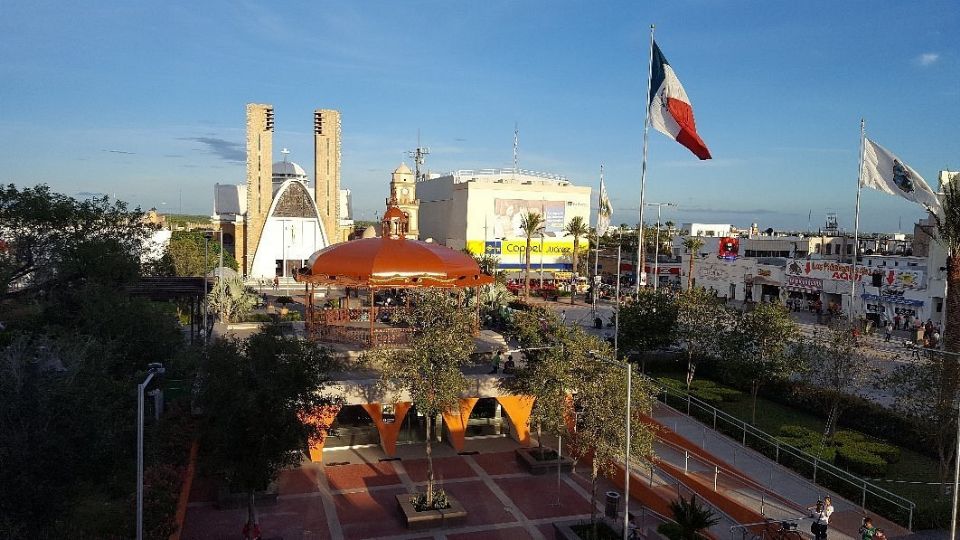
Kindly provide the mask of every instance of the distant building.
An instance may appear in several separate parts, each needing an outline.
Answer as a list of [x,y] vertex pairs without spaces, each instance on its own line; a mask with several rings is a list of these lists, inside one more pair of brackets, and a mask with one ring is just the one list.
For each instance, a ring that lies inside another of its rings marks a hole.
[[272,106],[263,104],[248,104],[246,110],[247,175],[245,185],[215,185],[213,220],[216,229],[222,231],[224,246],[238,261],[244,276],[255,278],[291,277],[314,252],[330,244],[344,240],[352,227],[349,211],[350,193],[343,194],[340,188],[341,125],[339,111],[318,108],[314,113],[314,179],[312,191],[306,171],[298,164],[287,160],[285,149],[283,161],[273,162],[274,111]]
[[[543,235],[534,237],[531,247],[531,269],[572,271],[573,238],[565,235],[563,230],[573,217],[579,216],[589,224],[591,188],[574,185],[563,176],[522,170],[504,169],[485,169],[481,170],[462,170],[425,179],[415,184],[419,201],[419,239],[430,239],[456,249],[466,249],[475,254],[489,254],[500,258],[500,270],[519,270],[525,266],[526,239],[520,228],[521,217],[529,211],[539,213],[545,220]],[[589,252],[589,240],[582,237],[579,245],[584,258]]]

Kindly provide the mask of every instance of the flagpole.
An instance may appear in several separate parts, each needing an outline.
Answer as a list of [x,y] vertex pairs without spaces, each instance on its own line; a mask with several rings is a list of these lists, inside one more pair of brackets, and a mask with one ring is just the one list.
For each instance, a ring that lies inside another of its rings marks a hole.
[[599,227],[603,210],[603,168],[603,163],[600,166],[600,188],[598,194],[598,209],[596,226],[595,231],[596,245],[594,246],[595,252],[595,261],[592,287],[593,293],[593,313],[596,317],[597,309],[597,305],[599,293],[598,267],[600,236]]
[[647,89],[645,97],[645,120],[643,136],[643,149],[639,213],[638,236],[637,259],[636,278],[635,293],[639,298],[640,278],[644,270],[643,226],[646,178],[647,172],[648,137],[650,122],[650,95],[652,83],[652,72],[654,37],[655,24],[650,24],[650,32]]
[[859,241],[860,203],[861,196],[864,158],[865,138],[865,124],[863,118],[861,118],[860,127],[860,156],[858,172],[858,186],[856,200],[855,225],[854,235],[853,258],[852,264],[850,317],[851,323],[856,324],[856,312],[855,301],[857,280],[857,265]]

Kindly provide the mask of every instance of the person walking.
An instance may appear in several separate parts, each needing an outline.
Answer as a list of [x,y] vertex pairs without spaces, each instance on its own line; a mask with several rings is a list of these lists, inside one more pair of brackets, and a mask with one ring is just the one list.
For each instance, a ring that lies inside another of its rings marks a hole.
[[490,374],[498,374],[500,370],[501,363],[503,351],[498,349],[493,358],[492,363],[492,369]]
[[894,328],[891,322],[887,320],[885,328],[885,339],[886,343],[891,341],[892,333]]
[[860,535],[861,540],[872,540],[877,530],[874,526],[870,517],[864,517],[861,526],[858,531]]

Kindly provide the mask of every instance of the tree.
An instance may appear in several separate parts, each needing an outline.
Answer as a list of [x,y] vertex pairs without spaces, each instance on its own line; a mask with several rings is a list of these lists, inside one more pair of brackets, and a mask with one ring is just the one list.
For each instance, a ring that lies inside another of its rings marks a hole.
[[[592,459],[591,470],[591,519],[594,525],[594,537],[596,537],[596,502],[597,480],[600,474],[608,476],[616,473],[616,463],[624,457],[624,449],[627,444],[626,429],[627,382],[624,367],[612,365],[599,359],[610,355],[609,347],[597,351],[597,358],[591,362],[585,363],[580,373],[581,380],[574,402],[576,412],[576,430],[574,434],[574,455],[579,459]],[[632,377],[631,424],[630,450],[632,459],[648,460],[652,459],[654,434],[649,425],[643,422],[643,418],[651,412],[655,392],[648,381],[635,372]],[[635,366],[628,364],[630,370],[635,370]]]
[[657,532],[671,540],[702,540],[708,537],[701,532],[720,522],[720,520],[711,509],[697,502],[696,494],[691,494],[689,500],[681,497],[670,502],[670,507],[673,521],[662,523],[657,528]]
[[252,310],[258,300],[255,293],[247,289],[242,279],[238,276],[219,278],[207,298],[208,306],[221,322],[237,322]]
[[459,397],[467,390],[467,381],[461,369],[468,364],[475,346],[472,338],[473,316],[470,309],[461,306],[444,291],[424,290],[413,295],[413,308],[408,312],[397,312],[396,321],[408,325],[413,334],[406,349],[379,350],[367,354],[368,359],[381,369],[381,384],[385,389],[400,393],[407,392],[418,412],[423,414],[426,420],[426,455],[428,462],[428,481],[425,496],[425,507],[433,508],[435,495],[443,492],[435,492],[432,453],[432,424],[434,419],[444,411],[459,409]]
[[801,361],[790,348],[790,344],[799,333],[798,327],[785,308],[776,304],[760,303],[753,310],[735,313],[732,331],[728,334],[725,358],[722,366],[735,381],[748,381],[752,400],[751,422],[755,423],[757,398],[760,387],[767,381],[786,378],[801,366]]
[[336,403],[332,399],[323,395],[322,391],[335,364],[329,352],[308,341],[284,338],[270,329],[252,336],[245,341],[233,339],[219,339],[208,348],[201,376],[200,401],[204,414],[201,426],[201,441],[207,465],[225,478],[231,488],[248,494],[248,525],[258,524],[253,493],[266,489],[283,468],[298,464],[301,458],[299,451],[305,447],[308,441],[321,435],[330,427],[315,420],[319,411]]
[[[207,275],[219,265],[219,260],[221,247],[217,234],[210,240],[205,240],[206,231],[174,231],[172,235],[164,255],[158,263],[158,273],[183,277],[200,276]],[[236,270],[240,267],[230,252],[224,251],[223,256],[224,266]]]
[[526,239],[525,260],[525,269],[524,288],[526,300],[529,300],[530,294],[530,280],[531,250],[532,238],[536,235],[542,233],[545,223],[543,216],[539,213],[527,210],[529,211],[521,217],[520,227],[524,234]]
[[804,349],[802,355],[806,362],[804,377],[813,387],[822,388],[827,399],[828,416],[825,432],[828,437],[833,436],[844,401],[844,396],[857,394],[874,372],[869,360],[863,352],[862,347],[854,332],[855,326],[845,321],[839,321],[832,326],[825,336],[815,335],[810,346],[799,343],[795,346]]
[[[573,236],[573,245],[572,260],[574,273],[575,277],[579,268],[578,264],[579,246],[580,238],[589,235],[590,229],[588,225],[581,216],[574,216],[567,224],[564,230],[566,236]],[[575,290],[571,290],[571,304],[575,304]]]
[[674,342],[678,312],[678,305],[673,294],[668,291],[641,288],[635,302],[620,305],[618,343],[620,350],[638,354],[642,361],[644,353],[669,345]]
[[688,394],[695,375],[698,363],[702,360],[720,357],[723,349],[724,337],[732,324],[732,316],[720,300],[706,290],[686,290],[679,294],[677,320],[675,330],[677,338],[684,346],[688,362],[686,378]]
[[142,222],[140,209],[131,210],[121,201],[110,202],[107,197],[79,200],[52,191],[45,185],[18,189],[13,183],[0,190],[0,301],[26,297],[48,291],[76,286],[95,276],[117,283],[137,278],[143,245],[152,228]]
[[927,349],[918,361],[900,364],[888,375],[882,379],[880,386],[890,391],[893,395],[892,408],[916,423],[919,432],[928,439],[937,452],[939,466],[938,470],[943,494],[947,494],[947,489],[950,484],[951,464],[955,457],[958,401],[960,400],[956,387],[950,384],[953,373],[951,363],[947,358],[954,355]]
[[704,241],[700,238],[690,236],[683,241],[683,247],[687,250],[690,255],[688,272],[687,289],[691,289],[693,285],[694,268],[695,260],[698,255],[699,250],[703,247]]

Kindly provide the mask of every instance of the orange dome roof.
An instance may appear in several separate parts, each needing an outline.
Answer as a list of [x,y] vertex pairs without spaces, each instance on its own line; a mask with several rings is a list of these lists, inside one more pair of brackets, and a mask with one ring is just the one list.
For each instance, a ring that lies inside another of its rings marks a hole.
[[377,237],[359,239],[332,245],[313,254],[308,261],[308,265],[297,277],[297,281],[310,283],[381,288],[421,287],[428,288],[468,287],[492,283],[493,277],[482,273],[476,261],[470,256],[445,246],[410,239]]

